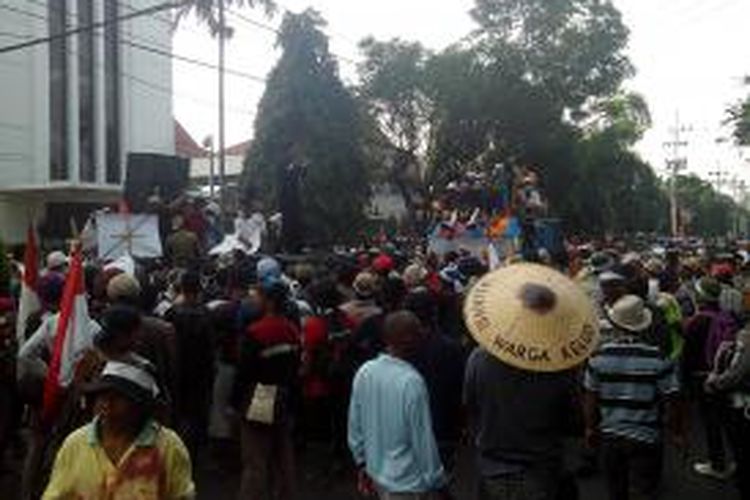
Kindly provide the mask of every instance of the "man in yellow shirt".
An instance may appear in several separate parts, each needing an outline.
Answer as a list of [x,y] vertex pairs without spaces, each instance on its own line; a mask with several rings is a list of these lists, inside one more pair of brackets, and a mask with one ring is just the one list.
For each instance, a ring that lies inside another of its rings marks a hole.
[[192,477],[190,457],[180,438],[171,430],[160,425],[153,420],[153,411],[158,393],[157,383],[146,367],[118,361],[109,361],[104,369],[100,380],[91,387],[91,394],[95,396],[95,417],[92,422],[69,435],[58,452],[49,483],[42,500],[61,500],[65,499],[88,500],[100,499],[121,500],[189,500],[195,498],[195,489]]

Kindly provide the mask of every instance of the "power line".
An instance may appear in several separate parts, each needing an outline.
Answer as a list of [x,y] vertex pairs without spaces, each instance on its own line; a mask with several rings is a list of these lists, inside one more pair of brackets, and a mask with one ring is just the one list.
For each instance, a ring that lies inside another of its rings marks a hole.
[[[64,4],[50,5],[49,6],[40,0],[26,0],[29,2],[46,8],[48,7],[67,16],[75,24],[77,20],[75,15],[72,13],[67,11]],[[140,36],[134,37],[130,36],[141,42],[146,42],[167,50],[171,50],[171,46],[168,46],[152,38],[147,38]],[[21,11],[21,9],[16,9],[20,15],[21,14],[35,17],[45,22],[49,21],[47,17],[26,11]],[[173,27],[170,22],[160,18],[158,15],[154,15],[152,19],[165,23],[170,26],[170,32]],[[121,2],[115,2],[120,6],[133,11],[137,9]],[[101,35],[95,31],[94,31],[95,36]],[[4,8],[1,4],[0,8]]]
[[[43,15],[31,12],[26,10],[11,6],[7,4],[1,3],[0,5],[0,9],[15,13],[21,15],[41,20],[47,22],[47,17]],[[34,0],[28,0],[34,3]]]
[[[174,53],[162,44],[161,48],[147,45],[135,38],[130,40],[124,39],[120,39],[120,43],[137,49],[165,57],[207,68],[218,70],[218,65],[205,61]],[[244,78],[261,83],[266,83],[266,79],[262,77],[238,70],[230,68],[225,68],[226,73],[235,76]],[[47,21],[47,17],[38,14],[8,6],[5,4],[0,4],[0,9],[11,10],[20,14],[25,15]],[[80,28],[94,26],[92,25],[87,25],[68,32],[70,36],[84,30]],[[32,43],[40,39],[36,39],[16,44],[21,45]],[[0,54],[4,52],[1,47],[0,49]],[[67,15],[72,17],[72,13]],[[155,43],[152,39],[150,42]]]
[[252,19],[237,12],[237,11],[230,9],[226,9],[226,12],[232,16],[251,25],[255,26],[266,31],[276,34],[280,33],[279,29],[267,24]]
[[[277,35],[281,33],[280,29],[265,23],[253,19],[243,15],[234,10],[228,9],[226,12],[237,19],[271,33],[277,34]],[[331,55],[344,62],[354,65],[358,64],[354,59],[331,52]],[[342,35],[336,35],[350,43],[354,43]],[[287,9],[283,10],[288,13],[292,12]]]
[[[216,102],[189,94],[176,92],[171,88],[129,73],[121,70],[117,73],[121,77],[126,78],[144,87],[178,98],[187,99],[197,104],[209,107],[217,107]],[[247,108],[228,106],[227,110],[235,114],[248,115],[254,115],[253,109]],[[29,36],[10,32],[0,32],[0,36],[6,36],[18,39],[29,39]],[[76,57],[77,55],[73,49],[66,49],[66,53],[71,56]],[[96,61],[94,63],[99,69],[103,68],[103,63]]]
[[[200,60],[166,51],[138,43],[131,40],[122,40],[123,44],[148,52],[199,66],[211,69],[219,69],[218,65],[205,61]],[[230,68],[225,68],[224,71],[228,74],[248,79],[260,83],[265,83],[267,82],[266,78]]]
[[[139,17],[154,14],[165,10],[177,8],[185,5],[187,0],[183,0],[179,2],[167,2],[143,9],[127,14],[102,21],[76,27],[61,33],[45,37],[37,38],[21,43],[0,47],[0,54],[8,53],[66,38],[79,33],[93,30]],[[18,10],[20,10],[1,3],[0,8]]]

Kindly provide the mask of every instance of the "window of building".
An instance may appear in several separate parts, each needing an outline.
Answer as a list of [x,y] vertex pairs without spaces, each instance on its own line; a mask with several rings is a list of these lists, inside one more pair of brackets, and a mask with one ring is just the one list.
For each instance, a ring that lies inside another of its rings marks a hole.
[[[51,40],[49,44],[49,104],[50,170],[50,180],[65,180],[69,179],[68,162],[68,145],[67,100],[68,81],[67,58],[67,37],[62,36]],[[48,28],[50,36],[60,35],[66,32],[67,0],[48,0]]]
[[[121,135],[120,123],[121,119],[120,96],[120,81],[119,22],[106,23],[104,31],[105,55],[104,59],[105,79],[105,104],[106,126],[106,182],[120,184],[122,175],[121,156]],[[119,14],[118,8],[119,0],[104,0],[104,7],[105,19],[109,21],[117,18]]]
[[[80,179],[84,182],[96,182],[95,125],[95,99],[94,30],[83,30],[78,35],[78,61],[79,83],[79,137]],[[78,0],[77,5],[78,26],[87,26],[93,24],[94,20],[93,5],[93,0]]]

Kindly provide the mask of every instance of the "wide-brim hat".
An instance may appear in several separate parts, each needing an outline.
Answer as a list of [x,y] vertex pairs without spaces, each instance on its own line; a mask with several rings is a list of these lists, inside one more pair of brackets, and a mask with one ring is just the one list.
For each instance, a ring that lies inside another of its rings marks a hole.
[[490,273],[481,278],[469,293],[464,306],[464,318],[469,331],[480,345],[502,362],[524,370],[538,372],[555,372],[573,368],[587,359],[598,345],[599,325],[593,304],[578,285],[566,276],[550,268],[534,264],[516,264]]
[[627,332],[634,333],[639,333],[648,330],[651,326],[653,322],[653,313],[646,306],[644,302],[640,297],[633,295],[626,295],[618,300],[610,307],[606,309],[607,316],[611,323],[616,327]]

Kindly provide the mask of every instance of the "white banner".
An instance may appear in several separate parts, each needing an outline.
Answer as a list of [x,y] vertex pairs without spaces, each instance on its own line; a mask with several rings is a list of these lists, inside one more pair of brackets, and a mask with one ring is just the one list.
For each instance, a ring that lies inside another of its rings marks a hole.
[[125,255],[143,258],[157,258],[163,256],[163,251],[159,231],[158,217],[154,215],[142,214],[97,214],[96,218],[98,253],[99,258],[107,260],[116,260]]

